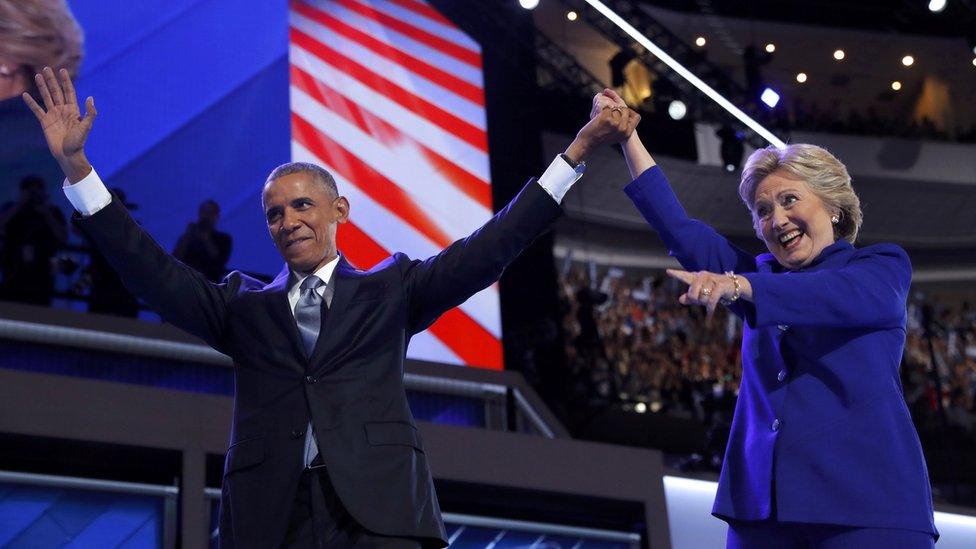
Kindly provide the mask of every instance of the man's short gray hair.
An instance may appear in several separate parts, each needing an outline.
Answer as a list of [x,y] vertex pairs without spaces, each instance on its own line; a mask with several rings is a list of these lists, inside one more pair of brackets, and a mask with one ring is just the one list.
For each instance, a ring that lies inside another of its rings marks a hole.
[[327,188],[335,198],[339,196],[336,183],[334,177],[325,169],[315,164],[306,162],[290,162],[276,167],[269,175],[266,180],[266,185],[282,177],[298,173],[306,173],[311,175],[314,180]]

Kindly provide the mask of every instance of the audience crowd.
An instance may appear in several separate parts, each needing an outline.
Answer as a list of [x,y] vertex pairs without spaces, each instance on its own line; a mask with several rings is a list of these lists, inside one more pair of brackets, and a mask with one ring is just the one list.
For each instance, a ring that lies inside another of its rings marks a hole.
[[[702,308],[679,305],[678,297],[687,287],[664,276],[663,272],[637,277],[612,268],[595,277],[593,267],[588,271],[569,268],[560,278],[563,331],[567,334],[565,350],[572,379],[574,397],[593,406],[612,405],[639,413],[656,413],[700,421],[718,433],[729,428],[742,371],[740,356],[741,321],[721,308],[709,322]],[[950,437],[957,445],[974,446],[976,425],[976,309],[965,301],[939,302],[916,292],[908,306],[908,333],[901,374],[905,398],[923,440],[938,440],[943,426],[943,408]],[[926,308],[932,312],[930,325],[937,366],[934,376],[924,321]]]
[[838,100],[829,105],[821,105],[815,102],[807,103],[796,101],[792,106],[782,105],[773,115],[776,125],[779,129],[787,131],[791,129],[808,131],[860,135],[963,142],[976,142],[976,124],[969,127],[958,126],[951,132],[939,127],[931,120],[924,117],[918,121],[906,116],[885,116],[873,107],[868,107],[865,111],[851,110],[845,112]]

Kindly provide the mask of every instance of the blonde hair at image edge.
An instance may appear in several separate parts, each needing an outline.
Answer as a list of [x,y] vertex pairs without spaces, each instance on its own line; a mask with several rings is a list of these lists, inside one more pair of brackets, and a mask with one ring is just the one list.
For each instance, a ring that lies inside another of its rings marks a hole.
[[758,221],[753,211],[756,188],[769,175],[781,169],[790,176],[802,180],[824,203],[829,210],[839,212],[839,221],[834,228],[835,239],[844,239],[853,244],[856,240],[863,218],[860,201],[853,189],[850,176],[844,164],[828,151],[818,146],[809,144],[792,144],[781,150],[773,146],[756,150],[747,160],[743,169],[739,191],[740,197],[753,215],[754,225],[759,237]]
[[66,68],[71,76],[76,76],[82,57],[83,33],[64,0],[0,0],[0,59],[16,65],[11,70],[26,67],[30,76],[28,80],[32,82],[32,75],[48,65],[54,69]]

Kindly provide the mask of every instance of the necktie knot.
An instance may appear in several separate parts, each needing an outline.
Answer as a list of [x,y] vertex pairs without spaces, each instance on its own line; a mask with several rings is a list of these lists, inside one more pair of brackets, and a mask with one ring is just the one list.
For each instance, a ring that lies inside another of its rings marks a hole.
[[324,281],[317,276],[313,275],[309,276],[301,283],[300,288],[301,292],[304,293],[309,290],[315,290],[325,284]]

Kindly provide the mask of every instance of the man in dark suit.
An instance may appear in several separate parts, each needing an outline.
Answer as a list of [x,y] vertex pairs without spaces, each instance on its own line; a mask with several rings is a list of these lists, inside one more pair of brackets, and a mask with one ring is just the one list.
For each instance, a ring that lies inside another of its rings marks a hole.
[[86,115],[81,117],[69,77],[47,69],[36,78],[44,109],[25,94],[25,99],[43,126],[50,148],[66,174],[65,194],[79,212],[76,222],[96,243],[129,288],[168,321],[197,336],[234,359],[236,395],[230,447],[226,456],[220,526],[223,547],[438,547],[446,545],[446,537],[422,442],[409,408],[402,381],[404,356],[410,337],[429,326],[438,316],[498,279],[505,267],[562,212],[557,202],[582,173],[582,159],[596,147],[626,139],[640,118],[632,111],[608,108],[590,121],[539,181],[530,181],[518,196],[479,230],[423,262],[398,253],[366,272],[351,267],[335,248],[336,230],[349,217],[350,203],[338,193],[333,179],[323,168],[307,163],[287,163],[269,174],[262,196],[269,231],[287,266],[268,286],[235,271],[217,285],[171,257],[134,223],[119,200],[113,200],[84,156],[84,144],[95,115],[93,99],[86,100]]

